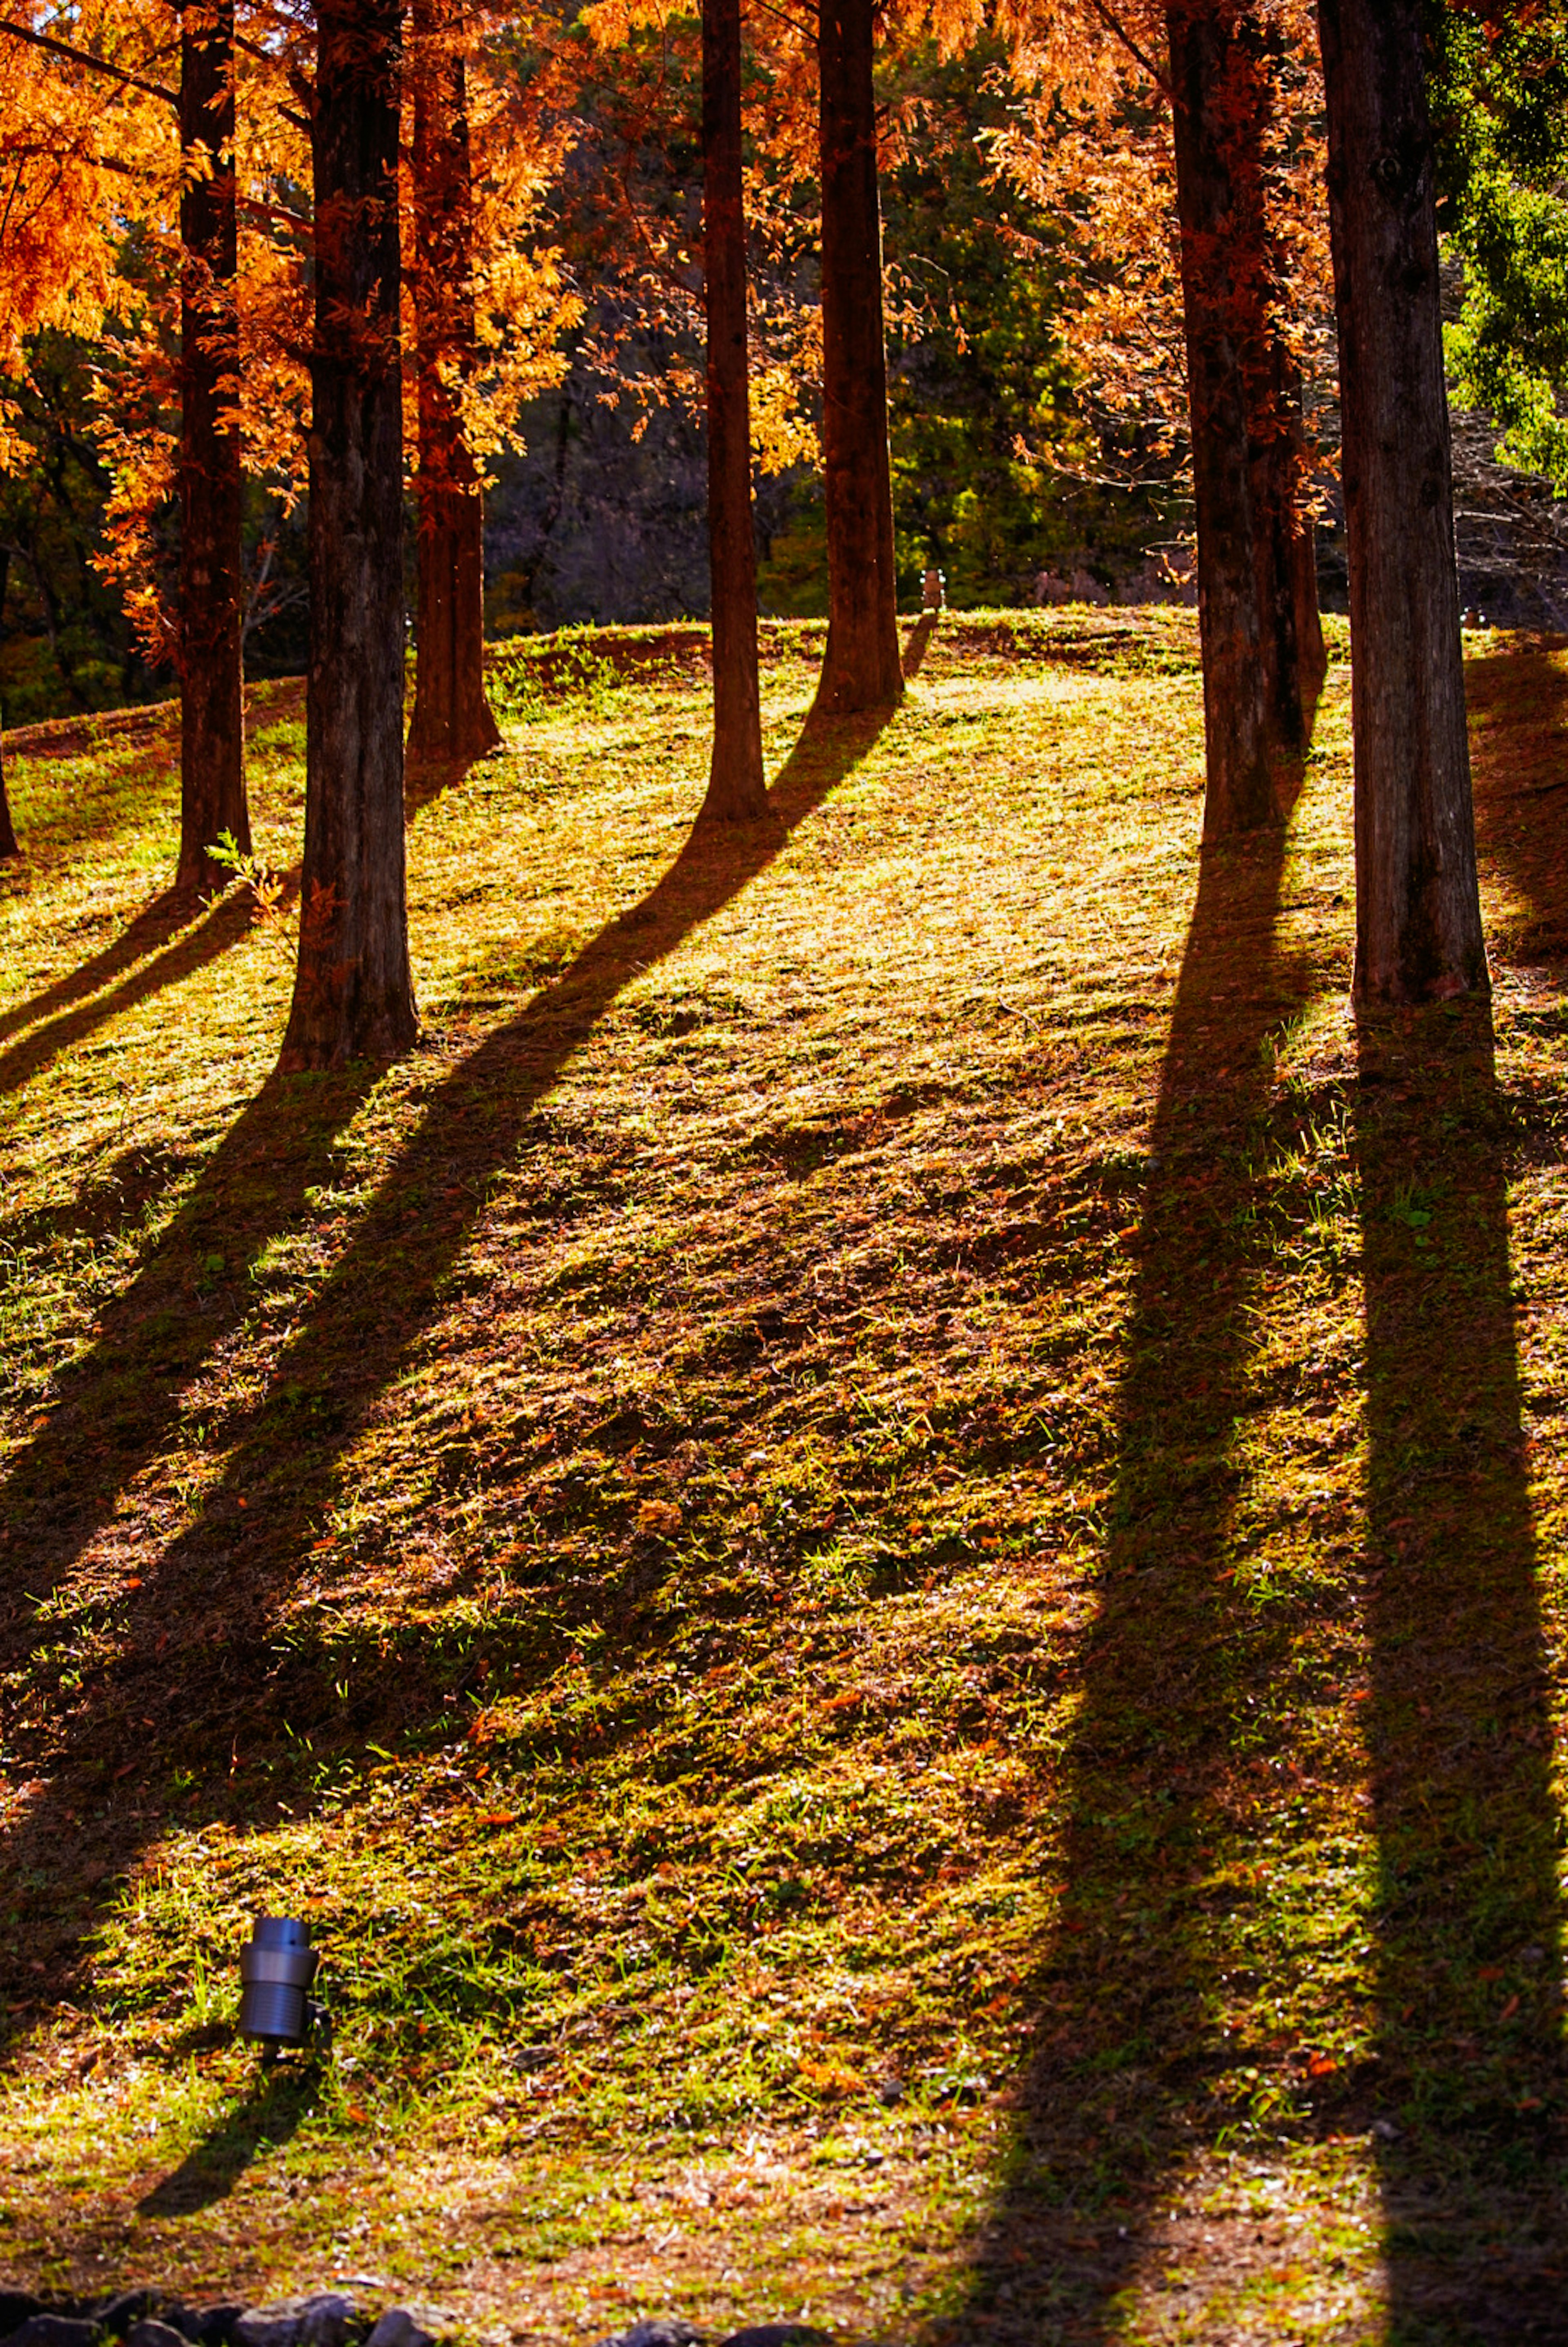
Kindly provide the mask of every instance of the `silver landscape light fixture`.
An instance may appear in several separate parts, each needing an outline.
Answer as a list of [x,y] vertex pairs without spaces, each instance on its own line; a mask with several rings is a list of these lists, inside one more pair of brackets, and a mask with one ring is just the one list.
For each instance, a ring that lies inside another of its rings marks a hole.
[[319,1952],[311,1946],[310,1925],[297,1919],[263,1916],[256,1918],[250,1941],[240,1952],[241,1993],[239,2021],[242,2034],[261,2044],[263,2062],[272,2062],[280,2051],[300,2048],[328,2034],[325,2011],[310,1994],[319,1965]]

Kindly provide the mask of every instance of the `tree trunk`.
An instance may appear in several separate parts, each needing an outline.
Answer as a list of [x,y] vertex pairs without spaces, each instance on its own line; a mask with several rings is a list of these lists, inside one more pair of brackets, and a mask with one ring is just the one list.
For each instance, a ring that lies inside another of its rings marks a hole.
[[747,263],[742,173],[740,0],[702,0],[702,87],[703,193],[708,446],[708,521],[714,692],[714,741],[703,815],[730,820],[759,818],[769,811],[761,743],[748,361]]
[[1269,575],[1252,439],[1248,365],[1257,362],[1255,277],[1264,265],[1261,187],[1256,185],[1257,99],[1234,5],[1182,0],[1166,13],[1196,528],[1198,596],[1206,718],[1205,842],[1257,828],[1278,820],[1271,765],[1270,636],[1260,590]]
[[1422,50],[1422,0],[1319,0],[1329,135],[1329,190],[1339,332],[1343,475],[1349,575],[1357,880],[1356,998],[1366,1002],[1407,1003],[1449,998],[1488,986],[1477,881],[1453,529],[1449,425],[1443,377],[1432,157]]
[[177,889],[210,895],[230,876],[208,853],[225,831],[247,852],[251,843],[244,768],[242,671],[241,446],[238,425],[225,415],[238,402],[240,358],[235,287],[237,270],[233,0],[205,0],[182,15],[179,133],[189,179],[181,196],[181,428],[179,469],[181,527],[178,656],[181,688],[181,826]]
[[[0,743],[0,861],[18,858],[21,854],[9,807],[3,748]],[[0,643],[5,641],[4,611],[11,558],[9,548],[0,547]]]
[[820,91],[821,275],[824,409],[823,434],[830,611],[826,655],[815,701],[815,712],[834,714],[895,705],[903,691],[897,628],[874,94],[872,0],[820,0],[819,39]]
[[503,737],[486,699],[484,673],[483,490],[464,435],[458,387],[475,359],[473,261],[473,212],[462,0],[413,0],[413,185],[415,235],[413,285],[417,343],[419,458],[418,601],[414,706],[408,743],[410,760],[422,765],[465,764],[498,747]]
[[319,0],[317,74],[312,128],[315,203],[315,331],[310,458],[309,558],[311,629],[307,701],[307,789],[299,957],[293,1000],[280,1062],[284,1069],[324,1069],[400,1054],[417,1033],[406,927],[402,710],[403,669],[402,399],[399,358],[400,257],[397,189],[402,0]]
[[1326,660],[1318,593],[1315,543],[1307,495],[1308,468],[1299,366],[1265,321],[1269,345],[1264,399],[1257,403],[1249,432],[1258,603],[1263,624],[1267,718],[1271,740],[1288,753],[1305,748],[1310,712]]
[[20,858],[21,851],[10,812],[5,770],[3,749],[0,749],[0,861]]

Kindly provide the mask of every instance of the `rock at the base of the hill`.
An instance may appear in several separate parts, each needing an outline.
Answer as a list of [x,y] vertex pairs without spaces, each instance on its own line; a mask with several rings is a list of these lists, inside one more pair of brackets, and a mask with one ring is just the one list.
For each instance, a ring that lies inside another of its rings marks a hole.
[[145,2319],[135,2323],[127,2335],[125,2347],[191,2347],[183,2333],[167,2321],[157,2319]]
[[695,2327],[677,2317],[638,2321],[624,2332],[597,2343],[597,2347],[693,2347],[702,2335]]
[[99,2347],[102,2333],[95,2321],[38,2311],[29,2316],[11,2332],[3,2347]]
[[0,2291],[0,2340],[7,2339],[30,2318],[43,2311],[42,2301],[22,2291]]
[[394,2306],[382,2313],[370,2333],[364,2347],[435,2347],[433,2335],[421,2325],[408,2308]]
[[325,2292],[281,2300],[267,2306],[247,2309],[233,2321],[231,2334],[234,2347],[342,2347],[355,2311],[353,2301],[339,2292]]
[[746,2327],[729,2334],[719,2343],[719,2347],[831,2347],[828,2334],[806,2325],[788,2322],[777,2322]]

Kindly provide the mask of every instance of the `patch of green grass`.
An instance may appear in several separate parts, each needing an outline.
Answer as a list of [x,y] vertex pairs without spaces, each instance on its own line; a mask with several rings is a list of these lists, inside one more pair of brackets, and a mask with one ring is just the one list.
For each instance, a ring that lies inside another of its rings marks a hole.
[[[365,2273],[441,2298],[473,2335],[597,2336],[636,2311],[801,2319],[887,2340],[1448,2339],[1527,2316],[1561,2249],[1555,1672],[1563,1550],[1561,874],[1537,810],[1564,685],[1560,655],[1496,643],[1472,667],[1495,1010],[1356,1030],[1346,1006],[1353,902],[1343,630],[1288,830],[1201,859],[1202,706],[1186,614],[949,617],[892,721],[802,737],[820,630],[769,629],[764,717],[778,825],[687,840],[708,754],[701,631],[606,630],[500,652],[505,754],[413,796],[409,907],[424,1039],[400,1067],[284,1082],[270,1074],[289,998],[290,896],[261,918],[250,889],[191,919],[147,900],[174,856],[169,729],[12,758],[28,866],[3,882],[4,1817],[7,2270],[62,2283],[135,2272],[229,2293]],[[314,1918],[338,2031],[331,2062],[264,2078],[234,2034],[238,1943],[259,1909]],[[250,728],[259,862],[296,866],[303,756],[296,695],[276,689]]]

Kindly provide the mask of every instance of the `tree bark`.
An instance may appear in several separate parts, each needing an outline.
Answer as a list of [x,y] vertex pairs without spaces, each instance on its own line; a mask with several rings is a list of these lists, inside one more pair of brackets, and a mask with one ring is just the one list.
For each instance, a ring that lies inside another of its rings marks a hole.
[[309,528],[311,637],[307,696],[307,788],[299,956],[293,1000],[280,1062],[284,1069],[324,1069],[400,1054],[418,1031],[407,946],[402,759],[403,649],[402,404],[399,357],[400,252],[397,190],[402,0],[319,0],[317,74],[312,126],[316,234]]
[[817,712],[836,714],[897,704],[903,692],[897,625],[874,93],[872,0],[820,0],[819,32],[820,97],[821,271],[824,410],[823,431],[830,612],[827,647],[814,706]]
[[413,279],[419,427],[418,512],[418,599],[414,706],[408,743],[410,760],[423,765],[464,764],[500,746],[501,733],[486,699],[484,673],[483,489],[463,431],[459,386],[476,357],[473,275],[473,209],[462,0],[412,0],[413,95],[412,167],[415,242]]
[[233,0],[193,0],[182,10],[179,132],[188,179],[181,197],[181,425],[179,466],[181,524],[178,657],[181,689],[181,830],[176,888],[206,895],[224,887],[229,876],[208,852],[225,831],[247,852],[250,836],[244,765],[242,671],[241,438],[231,414],[238,399],[240,359],[236,301],[237,248]]
[[1421,0],[1319,0],[1329,137],[1329,193],[1339,332],[1343,471],[1349,577],[1357,880],[1356,998],[1369,1003],[1410,1003],[1449,998],[1488,987],[1476,869],[1453,527],[1450,432],[1443,376],[1432,153],[1422,48]]
[[703,193],[708,447],[708,518],[715,734],[703,815],[728,820],[758,819],[768,812],[760,725],[755,538],[753,523],[748,354],[747,261],[742,179],[741,18],[739,0],[702,0],[702,87]]
[[1249,435],[1258,604],[1262,620],[1267,722],[1271,741],[1288,753],[1306,745],[1310,712],[1327,662],[1318,594],[1315,542],[1307,497],[1308,470],[1299,367],[1281,339],[1266,325],[1269,345],[1264,398],[1255,402]]
[[[3,748],[0,743],[0,861],[18,858],[21,853],[9,806]],[[5,641],[4,613],[11,556],[9,548],[0,547],[0,643]]]
[[1278,820],[1271,763],[1270,636],[1261,591],[1269,579],[1259,473],[1249,427],[1255,399],[1247,380],[1260,304],[1256,279],[1263,268],[1261,187],[1253,185],[1258,159],[1255,132],[1258,97],[1232,5],[1181,0],[1166,11],[1196,528],[1198,595],[1206,720],[1205,842],[1257,828]]
[[16,859],[21,856],[21,849],[14,826],[8,801],[3,751],[0,749],[0,861]]

